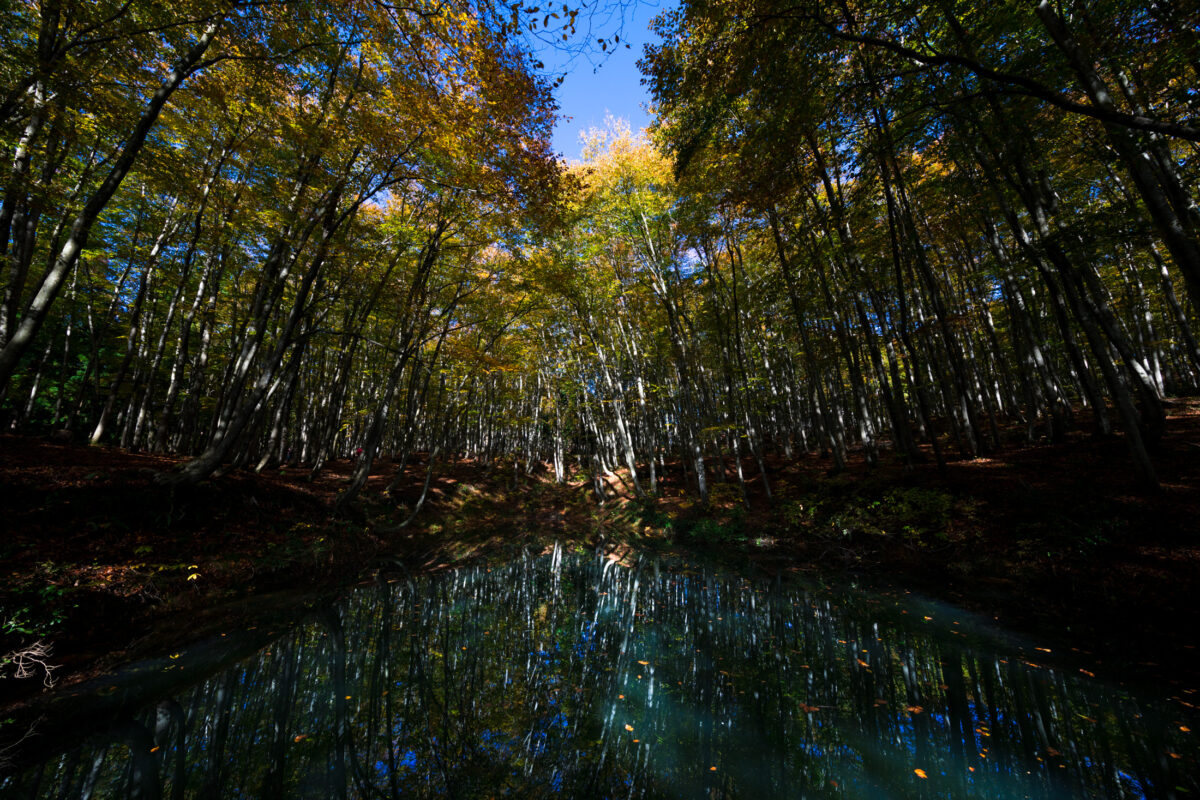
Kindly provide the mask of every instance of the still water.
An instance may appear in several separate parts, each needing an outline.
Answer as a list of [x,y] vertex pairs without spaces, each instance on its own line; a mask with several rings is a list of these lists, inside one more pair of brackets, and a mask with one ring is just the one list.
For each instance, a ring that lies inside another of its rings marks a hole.
[[1084,669],[1047,666],[1045,650],[1014,643],[960,612],[891,596],[766,582],[643,561],[633,567],[559,553],[360,589],[311,623],[297,626],[253,655],[193,686],[180,688],[72,749],[0,783],[0,796],[40,798],[391,798],[395,797],[982,798],[1200,797],[1194,719],[1182,698],[1150,701],[1090,678]]

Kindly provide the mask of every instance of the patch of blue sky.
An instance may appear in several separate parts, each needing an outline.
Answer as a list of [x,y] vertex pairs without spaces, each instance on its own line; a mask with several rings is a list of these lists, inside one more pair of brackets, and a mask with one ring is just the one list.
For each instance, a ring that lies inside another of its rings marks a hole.
[[[562,76],[564,81],[554,91],[560,115],[553,134],[553,150],[570,162],[581,160],[585,133],[592,128],[605,128],[609,117],[625,120],[634,132],[647,127],[651,120],[649,91],[637,66],[645,45],[658,40],[649,27],[653,18],[673,4],[669,0],[624,0],[588,17],[586,10],[578,16],[576,34],[564,43],[560,35],[547,30],[531,38],[535,56],[544,64],[544,71],[552,80]],[[609,49],[601,50],[600,39],[606,40]]]

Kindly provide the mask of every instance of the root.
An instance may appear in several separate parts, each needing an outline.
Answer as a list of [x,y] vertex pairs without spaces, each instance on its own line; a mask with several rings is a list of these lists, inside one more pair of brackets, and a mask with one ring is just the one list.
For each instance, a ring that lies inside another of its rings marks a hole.
[[44,687],[51,688],[55,682],[53,671],[58,667],[47,662],[51,654],[52,646],[44,641],[40,640],[24,648],[5,654],[0,660],[11,663],[13,667],[13,677],[17,679],[25,679],[33,677],[40,672],[44,673],[43,678]]

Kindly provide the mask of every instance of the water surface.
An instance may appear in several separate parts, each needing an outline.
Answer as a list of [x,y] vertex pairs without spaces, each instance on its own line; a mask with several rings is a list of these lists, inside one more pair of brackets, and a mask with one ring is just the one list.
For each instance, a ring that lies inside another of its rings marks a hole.
[[200,684],[184,687],[93,735],[82,745],[0,783],[0,796],[40,798],[373,798],[418,797],[991,798],[1200,797],[1193,713],[1179,701],[1144,699],[1089,677],[1086,669],[1046,666],[1055,655],[1011,642],[955,610],[860,592],[761,582],[644,562],[627,569],[603,558],[554,555],[360,589],[337,606]]

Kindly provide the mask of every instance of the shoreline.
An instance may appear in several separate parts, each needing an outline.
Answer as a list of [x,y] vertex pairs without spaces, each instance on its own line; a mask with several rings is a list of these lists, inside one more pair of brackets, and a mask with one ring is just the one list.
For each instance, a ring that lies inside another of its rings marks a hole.
[[[556,540],[573,549],[604,548],[619,559],[635,552],[690,554],[734,569],[858,577],[871,584],[918,591],[1087,658],[1110,680],[1154,681],[1183,690],[1200,685],[1200,615],[1191,600],[1200,589],[1200,544],[1188,523],[1200,515],[1200,415],[1173,418],[1162,455],[1165,490],[1157,495],[1138,493],[1120,472],[1120,440],[1076,436],[1064,444],[1010,448],[987,459],[953,462],[941,474],[932,465],[856,464],[834,476],[818,456],[769,463],[775,498],[768,506],[752,470],[745,470],[750,509],[745,511],[735,482],[717,483],[707,510],[686,494],[678,471],[670,468],[655,502],[638,501],[615,474],[607,482],[614,496],[598,507],[588,480],[556,486],[545,471],[460,461],[439,465],[427,505],[411,528],[396,530],[424,481],[425,463],[415,459],[392,499],[380,493],[393,476],[391,463],[379,463],[353,520],[330,518],[329,509],[353,464],[335,461],[310,483],[306,470],[234,471],[194,488],[163,489],[152,478],[182,459],[13,436],[0,436],[0,510],[12,531],[0,554],[6,587],[0,598],[6,620],[17,619],[20,629],[3,638],[5,653],[38,641],[50,642],[56,690],[237,622],[232,608],[281,591],[334,592],[399,565],[412,574],[444,570],[479,559],[548,548]],[[0,683],[0,704],[11,709],[44,692],[40,676],[16,680],[8,670]]]

